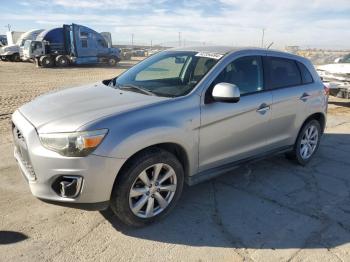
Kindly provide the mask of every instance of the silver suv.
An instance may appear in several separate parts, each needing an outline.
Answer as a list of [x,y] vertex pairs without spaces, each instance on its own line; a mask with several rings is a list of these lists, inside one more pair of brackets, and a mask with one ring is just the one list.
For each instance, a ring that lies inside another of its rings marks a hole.
[[116,78],[92,85],[69,89],[41,96],[17,110],[12,117],[15,149],[14,154],[34,196],[47,202],[89,209],[103,209],[110,207],[123,223],[135,226],[142,226],[163,217],[174,207],[181,194],[184,182],[190,185],[212,178],[250,160],[284,152],[298,163],[305,166],[317,151],[326,122],[327,96],[324,86],[311,63],[307,59],[286,53],[261,49],[234,49],[226,47],[199,47],[173,49],[156,54],[139,63]]

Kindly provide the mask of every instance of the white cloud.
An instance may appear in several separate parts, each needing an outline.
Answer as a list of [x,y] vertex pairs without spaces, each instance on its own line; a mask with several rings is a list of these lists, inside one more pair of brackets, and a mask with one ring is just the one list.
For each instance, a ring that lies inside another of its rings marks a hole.
[[[152,1],[148,0],[122,0],[116,1],[112,0],[92,1],[84,0],[75,2],[68,0],[52,0],[52,2],[44,2],[48,6],[63,6],[65,10],[58,11],[54,8],[42,10],[26,11],[16,14],[3,13],[0,21],[8,22],[15,21],[31,21],[31,27],[51,27],[73,22],[87,25],[99,31],[112,31],[114,42],[130,42],[132,33],[136,43],[152,43],[176,42],[179,30],[187,42],[193,41],[217,44],[242,45],[260,45],[262,27],[266,29],[266,44],[273,41],[275,47],[282,47],[286,45],[304,45],[321,47],[350,48],[350,14],[350,4],[349,0],[333,0],[330,4],[329,0],[311,0],[307,1],[295,0],[284,1],[274,0],[253,0],[249,1],[229,0],[221,0],[221,6],[218,2],[200,0],[186,1],[181,5],[175,2],[172,4],[163,0]],[[104,10],[121,9],[125,10],[112,14]]]

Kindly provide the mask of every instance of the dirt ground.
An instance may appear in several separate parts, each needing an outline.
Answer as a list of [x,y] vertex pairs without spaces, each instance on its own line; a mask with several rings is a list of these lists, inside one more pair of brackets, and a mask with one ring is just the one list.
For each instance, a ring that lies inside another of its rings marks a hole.
[[109,78],[118,74],[137,61],[122,62],[117,68],[99,67],[79,67],[63,69],[40,69],[29,63],[10,63],[0,62],[0,134],[0,261],[268,261],[350,261],[350,102],[334,98],[330,100],[327,128],[318,153],[308,167],[300,167],[280,156],[249,164],[216,179],[190,188],[186,187],[180,202],[172,213],[161,222],[142,229],[130,229],[120,224],[109,211],[100,212],[72,209],[46,204],[33,197],[13,158],[10,131],[10,115],[16,108],[40,94],[56,89],[69,87]]

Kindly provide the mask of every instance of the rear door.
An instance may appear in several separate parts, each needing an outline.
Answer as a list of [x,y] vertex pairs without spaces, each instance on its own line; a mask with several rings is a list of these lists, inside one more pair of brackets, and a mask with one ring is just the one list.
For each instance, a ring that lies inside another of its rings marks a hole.
[[282,57],[266,56],[263,60],[264,65],[265,87],[272,91],[272,99],[270,127],[267,140],[268,145],[270,149],[274,149],[295,144],[294,143],[294,138],[300,127],[300,123],[304,120],[307,108],[306,103],[308,95],[305,85],[303,85],[300,70],[296,61],[292,59]]
[[210,97],[212,88],[217,84],[223,82],[234,84],[239,87],[241,95],[240,100],[236,103],[231,103],[210,101],[210,98],[201,107],[201,121],[200,134],[199,157],[199,171],[216,167],[221,165],[257,155],[266,151],[266,135],[269,129],[269,120],[271,116],[270,107],[272,100],[271,92],[264,89],[263,82],[263,73],[261,60],[261,56],[244,56],[231,61],[213,82],[206,92],[206,96]]

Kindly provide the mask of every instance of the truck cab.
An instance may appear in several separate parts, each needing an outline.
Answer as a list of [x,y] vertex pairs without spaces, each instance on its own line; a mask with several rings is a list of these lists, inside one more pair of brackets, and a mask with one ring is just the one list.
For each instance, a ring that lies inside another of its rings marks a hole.
[[34,58],[45,54],[45,52],[44,45],[42,41],[30,40],[26,40],[23,47],[22,60],[24,60],[26,61],[34,59]]

